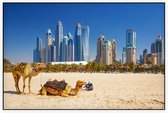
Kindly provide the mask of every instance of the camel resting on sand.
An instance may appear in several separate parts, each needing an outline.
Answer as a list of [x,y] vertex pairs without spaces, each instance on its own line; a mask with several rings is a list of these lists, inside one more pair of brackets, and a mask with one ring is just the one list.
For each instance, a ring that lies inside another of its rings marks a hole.
[[20,91],[19,87],[19,83],[18,85],[21,75],[23,79],[23,86],[22,95],[24,95],[24,91],[26,86],[25,87],[25,82],[26,78],[29,78],[28,86],[29,90],[29,94],[30,94],[32,93],[30,87],[31,87],[30,82],[31,84],[31,80],[33,76],[36,76],[40,73],[41,69],[42,69],[46,66],[42,63],[37,63],[34,68],[34,69],[32,68],[30,64],[26,63],[22,63],[24,62],[17,64],[14,68],[13,72],[12,72],[15,83],[16,91],[18,94],[22,92]]
[[39,92],[40,92],[41,95],[48,95],[46,94],[59,95],[65,97],[70,96],[68,95],[73,96],[77,95],[82,88],[82,86],[86,84],[86,82],[79,80],[76,82],[76,87],[75,88],[71,88],[71,86],[67,84],[65,87],[65,89],[61,91],[62,90],[58,90],[50,87],[47,87],[44,85]]

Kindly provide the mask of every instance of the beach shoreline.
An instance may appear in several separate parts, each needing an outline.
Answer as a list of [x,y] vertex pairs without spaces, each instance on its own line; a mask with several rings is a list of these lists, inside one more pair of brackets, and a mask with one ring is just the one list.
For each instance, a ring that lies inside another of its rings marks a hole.
[[[31,88],[35,95],[19,95],[15,94],[15,87],[13,78],[11,73],[4,73],[4,109],[164,109],[165,105],[164,92],[164,75],[162,74],[132,73],[75,73],[71,73],[41,73],[37,76],[32,78]],[[94,87],[93,91],[82,91],[76,96],[63,97],[57,96],[44,96],[38,95],[41,85],[45,84],[49,79],[54,80],[54,79],[61,80],[65,80],[70,86],[75,87],[76,80],[83,80],[87,82],[90,81],[92,82]],[[22,89],[22,79],[21,77],[19,84],[21,91]],[[26,86],[25,93],[28,93],[28,89],[27,84],[28,80],[26,80]]]

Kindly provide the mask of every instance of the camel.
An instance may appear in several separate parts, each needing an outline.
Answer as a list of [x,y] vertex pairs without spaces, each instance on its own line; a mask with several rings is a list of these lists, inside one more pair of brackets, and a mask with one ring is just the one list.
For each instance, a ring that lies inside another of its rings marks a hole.
[[59,91],[50,87],[47,87],[43,86],[40,91],[39,91],[41,95],[45,95],[49,94],[63,96],[61,97],[66,97],[70,95],[70,96],[74,96],[77,95],[82,88],[82,86],[86,84],[86,82],[79,80],[76,82],[76,87],[75,88],[71,88],[71,86],[67,84],[64,90],[63,91]]
[[26,85],[25,86],[25,81],[28,77],[29,78],[28,85],[29,90],[29,94],[33,94],[31,91],[31,81],[32,77],[37,76],[45,66],[43,63],[37,63],[33,69],[30,64],[26,63],[22,63],[24,62],[20,63],[15,66],[13,71],[12,72],[15,83],[16,91],[16,93],[20,94],[21,92],[19,88],[19,83],[18,85],[21,75],[23,79],[23,84],[22,95],[26,94],[24,92]]

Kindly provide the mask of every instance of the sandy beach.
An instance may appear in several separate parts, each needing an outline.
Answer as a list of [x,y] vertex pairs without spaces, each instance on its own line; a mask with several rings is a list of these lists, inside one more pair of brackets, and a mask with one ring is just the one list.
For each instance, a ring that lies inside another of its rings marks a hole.
[[[164,99],[164,75],[160,74],[123,74],[95,73],[89,74],[91,73],[40,73],[37,77],[32,78],[31,87],[32,91],[36,94],[32,95],[28,95],[28,87],[27,86],[28,78],[26,81],[26,88],[25,92],[27,93],[26,95],[19,95],[15,93],[15,87],[13,78],[11,73],[4,73],[4,109],[164,109],[165,104]],[[39,91],[41,87],[40,84],[44,84],[48,79],[55,80],[53,79],[61,80],[63,79],[74,88],[77,80],[83,80],[87,82],[90,81],[93,83],[94,89],[93,91],[82,91],[76,96],[63,97],[57,96],[44,96],[38,95]],[[21,91],[22,89],[22,77],[19,83]]]

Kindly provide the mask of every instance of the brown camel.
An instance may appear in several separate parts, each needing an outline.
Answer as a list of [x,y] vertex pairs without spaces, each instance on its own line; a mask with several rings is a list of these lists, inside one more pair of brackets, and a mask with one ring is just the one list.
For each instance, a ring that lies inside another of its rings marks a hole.
[[77,95],[82,88],[83,85],[87,83],[86,82],[79,80],[76,82],[76,87],[75,88],[71,88],[71,86],[67,84],[65,88],[65,90],[61,91],[59,91],[50,87],[46,87],[44,85],[40,91],[40,94],[43,95],[51,94],[54,95],[59,95],[65,97],[69,96],[69,95],[73,96]]
[[26,78],[29,78],[28,85],[29,90],[29,94],[33,94],[31,91],[31,85],[30,85],[32,77],[35,76],[36,76],[40,73],[41,69],[42,69],[46,66],[42,63],[37,63],[34,68],[34,69],[32,68],[30,64],[26,63],[20,63],[16,65],[12,73],[14,78],[15,83],[16,91],[18,94],[22,92],[20,91],[19,87],[19,83],[18,85],[21,75],[23,79],[23,86],[22,95],[24,95],[24,91],[26,86],[25,83]]

